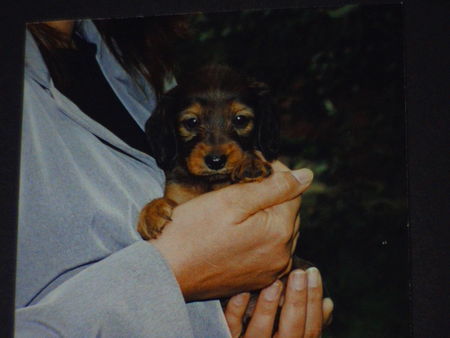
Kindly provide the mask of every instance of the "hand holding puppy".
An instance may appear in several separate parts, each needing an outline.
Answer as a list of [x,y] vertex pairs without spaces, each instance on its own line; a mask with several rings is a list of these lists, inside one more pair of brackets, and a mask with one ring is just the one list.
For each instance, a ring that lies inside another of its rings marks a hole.
[[289,270],[293,252],[298,234],[299,221],[298,214],[301,200],[300,196],[310,185],[313,175],[309,169],[292,171],[276,160],[273,164],[274,173],[266,179],[259,182],[237,184],[201,195],[173,209],[172,220],[157,239],[150,241],[160,251],[172,269],[186,301],[223,297],[264,287],[272,283]]

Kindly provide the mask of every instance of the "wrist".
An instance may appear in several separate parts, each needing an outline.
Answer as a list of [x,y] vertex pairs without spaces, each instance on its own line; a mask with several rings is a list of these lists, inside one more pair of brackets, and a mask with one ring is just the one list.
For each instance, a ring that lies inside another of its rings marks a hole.
[[189,301],[193,300],[193,284],[195,284],[195,281],[198,274],[194,273],[190,267],[188,260],[188,255],[182,253],[177,249],[173,249],[173,246],[169,245],[166,241],[160,238],[147,241],[148,242],[157,249],[160,254],[171,271],[176,281],[185,300],[185,301]]

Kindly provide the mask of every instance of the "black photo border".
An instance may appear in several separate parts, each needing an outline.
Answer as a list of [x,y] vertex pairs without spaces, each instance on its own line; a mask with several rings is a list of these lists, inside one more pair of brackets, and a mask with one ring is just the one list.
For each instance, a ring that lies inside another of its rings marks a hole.
[[0,292],[0,335],[5,338],[13,335],[14,282],[15,266],[19,160],[24,48],[24,30],[26,22],[70,18],[94,18],[145,16],[160,14],[264,8],[313,7],[336,6],[355,3],[366,5],[389,4],[399,4],[403,6],[404,22],[404,40],[406,81],[405,86],[406,102],[408,201],[410,248],[410,334],[414,337],[444,337],[447,330],[449,296],[447,290],[450,281],[448,273],[449,222],[448,217],[450,191],[449,186],[449,145],[450,115],[448,94],[450,90],[448,72],[450,61],[448,37],[450,5],[447,1],[417,0],[393,1],[362,0],[357,1],[321,0],[230,0],[226,1],[206,0],[100,0],[95,2],[84,0],[67,0],[63,1],[47,0],[21,0],[0,4],[0,156],[1,160],[0,171],[1,216],[0,235],[0,274],[2,281]]

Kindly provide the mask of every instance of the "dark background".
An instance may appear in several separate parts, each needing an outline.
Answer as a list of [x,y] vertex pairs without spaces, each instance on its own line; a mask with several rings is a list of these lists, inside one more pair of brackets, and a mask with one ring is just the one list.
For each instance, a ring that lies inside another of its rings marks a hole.
[[179,0],[101,0],[94,2],[87,0],[67,0],[63,2],[51,0],[19,0],[12,2],[0,2],[0,89],[0,156],[2,163],[0,167],[0,198],[2,202],[0,236],[0,275],[2,279],[0,294],[0,336],[12,336],[13,318],[16,224],[17,218],[18,164],[20,131],[23,61],[24,32],[25,22],[60,19],[141,16],[172,13],[185,13],[203,10],[212,11],[236,9],[340,6],[348,3],[377,4],[402,4],[404,18],[404,38],[406,74],[405,90],[406,102],[408,205],[411,280],[410,289],[409,337],[447,337],[449,302],[448,245],[450,241],[448,210],[450,192],[448,174],[450,167],[448,154],[449,106],[448,95],[450,88],[448,72],[450,65],[450,53],[448,41],[450,3],[445,0],[362,0],[358,1],[324,0],[230,0],[226,1],[196,0],[183,1]]
[[404,78],[402,19],[402,8],[396,5],[374,6],[347,5],[339,8],[272,10],[200,14],[190,17],[193,37],[178,46],[180,69],[191,69],[212,62],[226,63],[247,74],[270,85],[282,123],[281,159],[293,168],[308,167],[315,172],[315,182],[303,198],[301,234],[296,254],[317,264],[323,275],[328,290],[335,303],[334,322],[323,337],[406,337],[408,333],[408,295],[409,267],[408,262],[405,113],[403,92]]

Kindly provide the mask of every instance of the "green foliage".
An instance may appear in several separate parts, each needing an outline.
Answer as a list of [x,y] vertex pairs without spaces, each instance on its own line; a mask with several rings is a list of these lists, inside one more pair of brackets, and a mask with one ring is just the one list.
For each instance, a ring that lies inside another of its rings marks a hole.
[[397,6],[367,6],[349,5],[339,8],[252,11],[200,14],[192,16],[192,25],[195,30],[193,39],[179,46],[179,52],[181,69],[191,69],[207,63],[220,62],[229,64],[270,85],[282,122],[282,159],[292,167],[309,166],[315,173],[315,182],[303,199],[301,236],[297,253],[319,266],[335,304],[334,322],[324,337],[408,337],[408,279],[405,142],[405,117],[403,101],[402,26],[401,8]]
[[354,5],[347,5],[336,9],[330,10],[327,11],[328,16],[332,18],[341,18],[349,14],[349,13],[360,6],[356,5],[352,4]]

